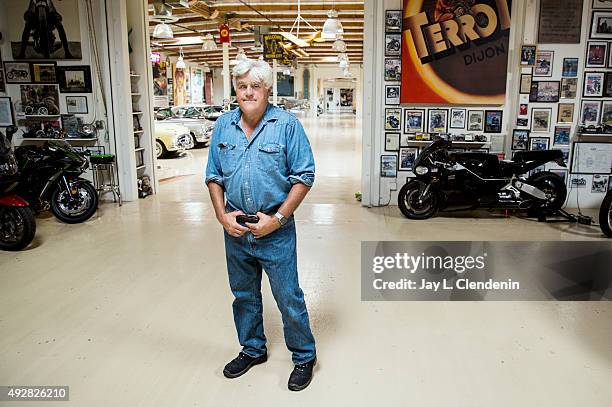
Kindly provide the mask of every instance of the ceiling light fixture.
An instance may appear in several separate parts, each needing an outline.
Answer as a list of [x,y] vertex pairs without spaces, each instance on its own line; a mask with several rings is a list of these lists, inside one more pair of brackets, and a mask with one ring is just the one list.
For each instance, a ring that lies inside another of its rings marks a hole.
[[207,35],[202,38],[203,43],[202,44],[202,51],[213,51],[217,50],[217,45],[212,35],[213,34],[208,33]]
[[339,52],[345,52],[347,48],[346,44],[343,40],[342,38],[338,38],[332,45],[332,50]]
[[332,9],[328,13],[328,18],[324,23],[321,37],[326,40],[336,40],[339,35],[343,35],[344,31],[341,23],[338,17],[338,13],[335,9],[335,0],[332,5]]
[[173,32],[171,28],[167,23],[174,23],[178,21],[177,17],[172,16],[172,8],[166,4],[165,5],[165,0],[154,0],[154,16],[150,17],[150,21],[158,22],[154,29],[152,36],[155,38],[167,40],[168,39],[173,39]]
[[179,57],[176,63],[176,68],[179,69],[185,69],[186,67],[184,60],[183,48],[181,46]]

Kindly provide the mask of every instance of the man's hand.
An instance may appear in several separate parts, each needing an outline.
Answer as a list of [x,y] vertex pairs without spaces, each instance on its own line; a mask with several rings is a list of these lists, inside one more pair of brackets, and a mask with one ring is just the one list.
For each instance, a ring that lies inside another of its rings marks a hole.
[[257,212],[256,216],[257,215],[260,219],[258,223],[245,223],[248,227],[255,238],[260,238],[265,236],[271,233],[280,228],[280,223],[275,216],[269,216],[261,212]]
[[234,237],[240,237],[249,230],[249,228],[242,226],[236,222],[236,216],[245,214],[241,211],[234,211],[227,213],[223,214],[219,221],[228,234]]

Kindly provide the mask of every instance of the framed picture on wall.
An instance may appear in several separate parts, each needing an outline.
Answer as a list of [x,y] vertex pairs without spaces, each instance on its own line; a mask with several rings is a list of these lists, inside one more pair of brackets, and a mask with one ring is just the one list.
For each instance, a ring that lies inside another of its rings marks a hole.
[[455,129],[465,129],[466,125],[466,119],[467,109],[453,108],[450,111],[450,128]]
[[385,104],[388,105],[399,105],[400,103],[400,86],[398,85],[386,85],[385,88]]
[[2,65],[0,61],[0,92],[5,92],[6,90],[5,80],[4,71],[2,68]]
[[592,7],[594,9],[612,9],[612,3],[608,0],[593,0]]
[[402,10],[386,10],[385,15],[385,32],[401,32],[402,24]]
[[404,148],[400,148],[399,155],[399,170],[409,171],[413,170],[415,161],[419,151],[418,147],[406,147]]
[[397,155],[381,155],[381,163],[380,167],[382,172],[380,173],[381,177],[397,177]]
[[605,78],[604,89],[604,97],[612,97],[612,73],[610,72],[606,72]]
[[575,77],[577,76],[578,68],[578,63],[579,59],[577,58],[564,58],[563,61],[562,77]]
[[561,145],[565,146],[569,145],[570,137],[571,126],[556,126],[554,132],[553,145]]
[[522,45],[521,50],[521,56],[520,65],[525,66],[531,66],[535,65],[535,57],[537,49],[538,48],[534,45]]
[[516,125],[519,127],[528,127],[529,119],[527,118],[522,118],[518,117],[517,120]]
[[424,122],[425,110],[419,109],[404,109],[404,128],[403,132],[407,133],[424,132]]
[[558,106],[558,111],[557,122],[560,123],[572,123],[573,121],[574,109],[574,104],[572,103],[560,103]]
[[529,139],[529,150],[535,150],[537,151],[542,150],[546,150],[549,148],[549,144],[550,140],[548,137],[534,137]]
[[521,74],[520,89],[519,93],[522,94],[529,94],[531,90],[532,79],[532,75],[530,74]]
[[537,51],[533,76],[552,76],[553,61],[554,53],[553,51]]
[[586,66],[588,68],[595,68],[606,67],[607,61],[608,46],[608,42],[599,42],[589,41],[587,43]]
[[503,112],[502,110],[486,110],[485,113],[485,133],[501,133],[502,126]]
[[584,78],[583,97],[603,97],[604,88],[605,72],[584,72]]
[[590,34],[590,38],[597,39],[612,39],[612,11],[593,11],[592,14],[591,27]]
[[392,57],[401,55],[401,33],[385,33],[385,56]]
[[32,81],[30,64],[26,62],[4,62],[4,70],[6,78],[6,83],[31,83]]
[[385,133],[385,151],[399,151],[400,133]]
[[92,87],[90,67],[85,65],[75,66],[77,65],[72,65],[68,66],[58,66],[56,70],[61,93],[92,93]]
[[606,193],[607,191],[608,177],[603,175],[595,174],[592,179],[592,183],[591,190],[592,193]]
[[56,70],[56,63],[32,63],[31,68],[32,75],[34,83],[57,83]]
[[528,113],[528,104],[524,103],[520,103],[522,104],[519,104],[519,116],[526,116]]
[[21,102],[23,110],[26,115],[60,115],[60,108],[58,86],[49,84],[29,84],[27,85],[20,85]]
[[525,129],[513,129],[511,149],[514,150],[526,150],[527,148],[529,136],[529,130]]
[[484,131],[484,111],[480,110],[468,110],[468,129],[466,130],[473,131]]
[[12,108],[11,97],[0,97],[0,127],[5,127],[15,125],[13,112]]
[[561,83],[561,91],[560,98],[566,98],[571,99],[576,98],[577,92],[577,82],[578,78],[562,78]]
[[599,124],[599,115],[601,108],[601,102],[597,101],[591,101],[584,100],[582,103],[580,115],[579,120],[579,124],[582,124],[586,126]]
[[66,100],[67,112],[75,114],[87,114],[88,110],[87,97],[85,96],[65,96]]
[[601,110],[600,123],[604,125],[612,125],[612,101],[603,101]]
[[532,82],[531,91],[529,98],[529,102],[540,102],[555,103],[559,101],[560,89],[560,81],[536,81]]
[[401,122],[401,109],[397,108],[385,108],[385,130],[395,130],[399,131]]
[[550,132],[552,109],[550,108],[533,108],[531,118],[531,132],[542,132],[546,133]]
[[427,132],[432,133],[447,133],[448,110],[444,109],[429,109],[428,114],[428,123]]
[[401,59],[397,58],[385,58],[385,81],[401,81]]

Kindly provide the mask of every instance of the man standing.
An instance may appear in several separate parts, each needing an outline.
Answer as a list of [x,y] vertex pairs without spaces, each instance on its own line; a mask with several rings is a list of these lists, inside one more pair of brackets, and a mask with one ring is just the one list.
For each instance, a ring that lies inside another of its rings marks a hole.
[[[308,139],[299,121],[292,115],[268,103],[273,77],[272,70],[267,62],[244,58],[234,67],[232,80],[236,92],[239,108],[224,114],[216,122],[212,137],[205,178],[217,219],[224,229],[226,257],[230,286],[234,296],[233,307],[234,320],[242,352],[224,367],[223,374],[230,379],[246,373],[252,366],[267,361],[266,339],[263,328],[263,309],[261,291],[262,269],[267,273],[272,292],[282,316],[286,346],[292,353],[294,368],[289,378],[288,388],[295,391],[302,390],[310,384],[316,359],[315,341],[311,331],[303,293],[299,285],[297,267],[296,235],[293,213],[307,194],[314,181],[314,160]],[[256,215],[255,219],[244,222],[243,215]]]

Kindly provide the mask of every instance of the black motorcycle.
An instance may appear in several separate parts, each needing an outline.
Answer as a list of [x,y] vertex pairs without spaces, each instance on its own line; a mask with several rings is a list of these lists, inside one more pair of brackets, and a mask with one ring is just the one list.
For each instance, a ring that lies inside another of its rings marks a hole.
[[440,138],[424,149],[414,162],[414,171],[416,178],[409,179],[399,192],[398,201],[401,212],[409,219],[426,219],[432,217],[437,211],[466,210],[480,207],[530,210],[534,214],[553,213],[562,207],[566,199],[567,191],[564,180],[557,175],[546,171],[536,173],[526,178],[528,172],[548,162],[555,161],[558,165],[566,167],[561,150],[519,151],[515,153],[512,161],[500,161],[495,154],[469,152],[450,152],[452,142]]
[[15,193],[15,188],[18,184],[19,179],[18,168],[15,157],[11,147],[10,141],[12,136],[17,130],[16,126],[11,126],[6,129],[7,136],[0,132],[0,250],[18,251],[26,247],[33,241],[36,230],[36,225],[34,216],[27,202]]
[[93,185],[87,180],[79,177],[90,166],[86,155],[76,150],[65,141],[49,141],[39,147],[33,146],[24,146],[15,150],[21,175],[18,191],[27,200],[39,211],[50,209],[57,218],[66,223],[78,223],[86,221],[96,212],[98,204],[98,195]]
[[600,208],[599,215],[599,224],[602,231],[607,237],[612,237],[612,190],[608,190]]

